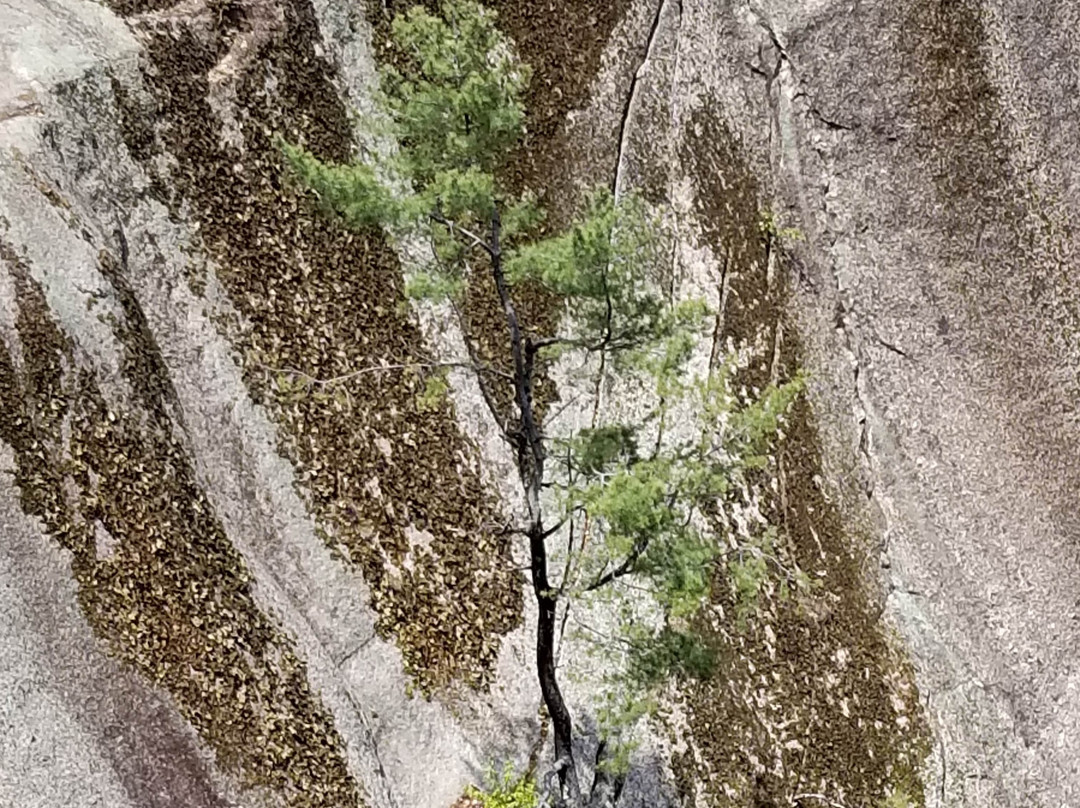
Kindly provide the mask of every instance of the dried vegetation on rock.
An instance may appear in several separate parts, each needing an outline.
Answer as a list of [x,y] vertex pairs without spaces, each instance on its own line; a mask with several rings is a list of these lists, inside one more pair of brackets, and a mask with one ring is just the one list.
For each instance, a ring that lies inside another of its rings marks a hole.
[[[376,232],[354,235],[319,216],[311,199],[285,182],[275,136],[282,135],[341,159],[350,151],[351,136],[344,109],[337,96],[310,6],[301,2],[282,5],[283,21],[235,77],[235,113],[243,143],[227,144],[210,105],[210,74],[248,24],[243,6],[225,3],[211,32],[172,23],[149,24],[145,74],[158,106],[148,115],[129,105],[129,149],[146,154],[147,129],[157,120],[162,147],[177,163],[158,186],[175,189],[166,201],[178,215],[186,209],[199,225],[202,243],[243,323],[224,324],[238,348],[250,388],[279,424],[279,445],[296,467],[300,490],[315,514],[327,542],[361,567],[370,586],[382,634],[397,638],[407,668],[425,691],[457,683],[483,688],[489,681],[502,636],[521,621],[520,577],[510,568],[507,537],[501,534],[497,508],[482,486],[474,449],[458,433],[451,405],[423,406],[416,401],[425,384],[422,374],[400,368],[425,361],[419,333],[404,309],[396,260]],[[392,367],[359,375],[328,393],[309,379],[328,379],[379,366]]]
[[103,251],[101,259],[105,276],[113,280],[124,318],[107,317],[125,351],[122,372],[138,405],[118,406],[106,399],[94,374],[80,362],[80,349],[54,325],[44,296],[14,246],[0,241],[0,256],[9,266],[17,298],[18,351],[0,350],[0,437],[14,450],[15,478],[25,512],[37,517],[71,556],[80,604],[91,626],[114,654],[170,693],[180,711],[216,753],[220,766],[247,786],[272,788],[297,808],[337,808],[362,805],[361,791],[346,769],[341,742],[319,698],[311,692],[304,663],[295,656],[292,644],[252,600],[250,574],[217,520],[169,423],[170,388],[156,347],[132,308],[118,273],[120,258]]
[[[796,401],[776,463],[774,479],[762,478],[756,492],[765,515],[784,532],[795,561],[818,582],[810,594],[798,599],[782,598],[777,590],[764,591],[759,610],[738,630],[732,625],[717,625],[713,634],[722,654],[725,674],[707,683],[690,685],[680,696],[682,718],[696,749],[675,757],[675,771],[684,795],[704,797],[708,804],[739,806],[789,805],[798,793],[828,795],[846,805],[877,806],[889,794],[902,788],[914,804],[923,804],[919,771],[928,748],[928,733],[910,668],[880,618],[880,608],[870,591],[870,550],[865,538],[844,523],[837,498],[846,481],[826,481],[813,413],[805,398]],[[739,381],[751,389],[767,384],[774,373],[783,377],[802,365],[798,337],[785,312],[790,255],[763,223],[761,204],[764,194],[720,108],[710,102],[698,111],[683,135],[682,159],[697,183],[695,215],[703,238],[721,263],[727,290],[715,337],[760,345]],[[737,613],[734,595],[718,586],[718,605],[727,616]]]

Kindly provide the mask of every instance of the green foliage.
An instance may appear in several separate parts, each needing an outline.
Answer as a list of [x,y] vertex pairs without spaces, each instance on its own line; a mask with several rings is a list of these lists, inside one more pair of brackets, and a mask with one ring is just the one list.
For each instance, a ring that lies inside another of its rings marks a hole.
[[360,228],[381,224],[396,216],[400,204],[385,185],[378,180],[373,166],[362,163],[340,166],[327,165],[304,149],[287,143],[282,143],[281,147],[287,160],[298,177],[314,191],[325,208],[340,215],[351,227]]
[[907,787],[900,786],[890,790],[888,794],[881,802],[881,808],[915,808],[916,802],[909,794]]
[[450,387],[448,379],[448,372],[446,368],[440,368],[426,378],[423,392],[418,395],[416,401],[417,409],[422,412],[428,412],[438,410],[445,402],[449,393]]
[[[768,389],[761,397],[741,406],[730,389],[729,375],[721,372],[708,377],[680,382],[684,397],[666,402],[661,411],[666,412],[677,403],[699,415],[695,430],[679,440],[671,438],[653,449],[651,456],[639,458],[639,425],[615,424],[581,431],[565,445],[575,477],[564,487],[564,512],[587,515],[592,531],[604,540],[592,543],[592,554],[582,559],[582,575],[600,576],[609,570],[615,559],[636,556],[630,571],[648,580],[655,595],[670,617],[690,618],[707,595],[712,568],[725,549],[716,536],[716,511],[739,489],[749,470],[766,465],[784,413],[803,386],[802,378]],[[743,593],[756,593],[760,556],[773,553],[773,533],[765,533],[757,546],[746,545],[743,563],[732,562],[730,569],[737,574],[736,588]],[[653,369],[653,378],[669,371],[667,365]]]
[[713,674],[716,662],[713,650],[704,642],[699,634],[666,627],[658,631],[633,638],[634,652],[630,661],[630,676],[643,687],[650,688],[663,682],[674,674],[682,678],[705,679]]
[[288,162],[300,180],[314,191],[322,203],[354,227],[383,226],[391,235],[417,237],[432,248],[432,259],[413,268],[406,291],[412,296],[436,301],[460,295],[479,241],[490,236],[490,216],[498,205],[509,283],[533,282],[574,303],[573,338],[625,349],[668,336],[685,324],[686,306],[674,311],[659,294],[669,243],[663,228],[641,198],[631,193],[617,203],[606,188],[594,193],[569,231],[538,241],[529,239],[545,216],[531,195],[513,197],[501,188],[495,173],[525,129],[522,96],[531,71],[517,60],[512,45],[497,31],[495,13],[469,0],[445,0],[440,18],[418,7],[395,19],[391,34],[404,59],[382,71],[381,105],[385,120],[373,126],[398,146],[387,154],[368,152],[356,164],[328,165],[298,145],[281,144]]
[[496,27],[496,13],[469,0],[444,0],[439,17],[418,6],[392,21],[392,38],[407,61],[401,70],[389,66],[383,70],[383,86],[387,111],[398,127],[397,140],[401,145],[403,172],[421,184],[440,184],[439,177],[473,169],[490,176],[521,134],[525,117],[521,97],[529,79],[529,69],[518,61],[510,45]]
[[614,474],[599,479],[574,492],[578,504],[602,526],[605,539],[617,555],[627,554],[636,544],[673,529],[675,514],[668,504],[668,485],[670,469],[666,463],[656,460],[639,462],[617,469]]
[[418,6],[393,20],[391,37],[401,56],[397,65],[381,69],[380,119],[366,123],[395,146],[383,152],[367,151],[356,164],[329,165],[297,144],[281,144],[293,172],[316,194],[322,203],[354,228],[381,226],[395,237],[418,237],[431,246],[434,259],[415,266],[408,293],[435,300],[456,296],[463,290],[463,276],[479,237],[489,236],[490,216],[499,203],[507,225],[502,236],[509,247],[519,235],[534,229],[543,216],[531,198],[511,199],[500,187],[494,174],[524,130],[523,94],[531,71],[518,60],[511,44],[497,29],[495,12],[471,0],[443,0],[439,17]]
[[[495,13],[470,0],[443,0],[440,17],[418,8],[393,21],[393,38],[403,58],[382,73],[382,121],[375,123],[395,146],[384,153],[366,153],[356,165],[328,166],[299,146],[282,146],[295,174],[352,227],[382,226],[391,235],[430,248],[414,260],[406,290],[410,295],[435,300],[459,297],[476,272],[494,272],[512,299],[523,284],[542,287],[565,302],[566,316],[558,334],[537,334],[524,322],[523,334],[550,354],[601,355],[606,380],[642,395],[647,412],[632,422],[601,423],[558,438],[542,436],[548,456],[566,461],[534,486],[554,493],[559,513],[542,524],[567,523],[579,531],[554,595],[604,603],[616,627],[596,644],[621,656],[598,716],[603,730],[618,741],[608,766],[626,764],[631,746],[624,731],[649,710],[661,685],[667,680],[710,676],[717,661],[698,628],[715,585],[732,586],[742,616],[754,607],[768,583],[779,577],[782,592],[805,585],[805,575],[784,560],[778,534],[763,528],[752,535],[736,529],[732,513],[745,505],[751,475],[769,465],[785,414],[804,385],[801,378],[749,395],[733,390],[734,358],[702,374],[688,370],[712,314],[703,300],[674,301],[671,238],[660,215],[634,192],[617,199],[606,188],[592,192],[569,228],[541,238],[538,233],[545,214],[530,195],[516,196],[501,186],[499,169],[524,131],[523,93],[530,73],[495,26]],[[486,808],[515,808],[536,803],[531,784],[508,773],[480,797]],[[417,402],[421,409],[439,406],[448,389],[444,374],[432,374]],[[760,226],[769,241],[786,236],[767,211]],[[528,460],[519,465],[524,481],[530,472]]]
[[654,713],[657,708],[657,701],[652,692],[626,687],[623,681],[610,678],[609,685],[601,693],[596,712],[599,732],[607,745],[608,757],[603,766],[611,773],[624,773],[628,771],[631,756],[638,744],[631,731],[641,719]]
[[528,776],[517,776],[511,763],[507,762],[501,774],[496,774],[493,769],[488,771],[484,790],[473,786],[466,787],[466,796],[480,802],[484,808],[538,808],[538,798],[535,780]]
[[669,333],[677,324],[670,318],[670,309],[660,292],[664,279],[661,275],[670,244],[658,218],[649,214],[644,200],[631,193],[617,203],[608,189],[599,189],[590,196],[583,212],[566,232],[521,247],[509,257],[507,271],[511,281],[531,280],[540,284],[556,295],[573,301],[572,336],[587,343],[604,343],[615,350],[635,347],[648,340],[654,340]]
[[536,230],[545,220],[545,212],[540,208],[534,195],[527,191],[523,196],[515,200],[507,200],[506,206],[502,214],[502,237],[512,243],[516,243],[522,238],[526,238]]
[[[736,617],[741,624],[756,609],[762,589],[766,583],[772,579],[774,570],[770,567],[770,560],[775,558],[774,553],[775,530],[767,529],[753,539],[740,547],[735,556],[728,561],[727,568],[735,595]],[[795,586],[802,586],[801,578],[793,581]]]
[[[784,414],[804,385],[801,376],[747,401],[733,389],[734,359],[702,377],[687,372],[688,349],[669,347],[691,331],[675,329],[648,349],[630,349],[638,357],[624,366],[623,381],[653,386],[660,404],[642,423],[612,423],[580,431],[559,445],[568,470],[562,489],[562,515],[588,527],[573,553],[567,593],[590,604],[605,626],[603,633],[581,622],[578,636],[588,641],[604,691],[596,710],[601,732],[612,750],[611,766],[625,765],[634,748],[634,724],[655,710],[662,688],[670,681],[705,679],[715,674],[718,659],[701,627],[715,586],[730,587],[735,594],[737,626],[758,608],[762,591],[777,584],[782,597],[808,588],[809,578],[788,559],[776,530],[763,525],[747,537],[731,521],[733,510],[745,506],[750,476],[768,463],[783,424]],[[656,430],[678,410],[680,431],[657,440]],[[623,574],[598,588],[592,587],[617,571]]]
[[760,213],[758,228],[763,240],[768,244],[805,240],[805,235],[799,228],[785,228],[781,227],[775,214],[772,210],[766,208]]
[[576,469],[579,473],[594,478],[601,474],[613,472],[617,468],[631,465],[638,460],[637,431],[634,427],[623,424],[614,424],[597,428],[583,428],[577,432],[570,443],[572,453],[576,460]]
[[731,413],[727,428],[733,451],[741,457],[743,463],[752,467],[758,467],[763,463],[762,455],[774,440],[780,428],[780,420],[805,386],[805,378],[800,374],[783,386],[769,385],[751,405]]

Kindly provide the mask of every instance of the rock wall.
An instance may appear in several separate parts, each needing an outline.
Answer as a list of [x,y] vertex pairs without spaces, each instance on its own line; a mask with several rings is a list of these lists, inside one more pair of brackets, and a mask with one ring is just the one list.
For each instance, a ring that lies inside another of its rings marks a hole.
[[[146,722],[145,734],[169,717],[191,759],[191,783],[163,786],[182,769],[123,782],[133,805],[162,797],[185,806],[242,787],[242,800],[299,805],[446,805],[504,745],[523,749],[537,710],[515,656],[508,654],[511,686],[450,708],[408,694],[448,682],[476,688],[493,678],[502,636],[521,622],[522,589],[510,563],[492,498],[482,488],[475,450],[459,433],[450,409],[417,412],[412,390],[424,382],[395,370],[422,349],[417,328],[402,313],[396,262],[376,234],[359,238],[334,227],[283,180],[272,136],[303,137],[325,152],[345,156],[350,144],[339,80],[328,59],[350,53],[348,41],[322,40],[312,6],[117,8],[127,21],[94,4],[40,5],[20,6],[5,39],[3,206],[5,285],[4,440],[12,451],[12,492],[48,549],[71,553],[52,573],[77,582],[76,601],[97,642],[82,641],[106,678],[94,686],[103,711],[127,709],[128,721],[97,725],[94,711],[71,718],[101,746],[100,777],[123,780],[122,749],[147,756],[135,772],[161,767],[160,754],[117,733]],[[332,376],[358,368],[371,370],[335,397],[298,389],[296,372]],[[47,739],[75,732],[44,717],[26,733]],[[29,787],[17,764],[4,765],[20,795]],[[49,628],[44,618],[23,625],[27,638]],[[20,632],[6,651],[19,658]]]
[[[936,737],[937,797],[946,804],[1066,805],[1077,799],[1077,745],[1071,653],[1076,629],[1068,581],[1076,574],[1075,390],[1077,375],[1076,288],[1071,227],[1077,201],[1071,187],[1076,134],[1066,111],[1075,105],[1069,79],[1049,83],[1050,65],[1070,61],[1057,31],[1077,14],[1068,4],[953,3],[865,4],[772,24],[785,51],[779,137],[800,160],[786,162],[786,196],[809,235],[808,276],[821,292],[804,285],[797,304],[826,358],[848,353],[871,505],[878,507],[890,612],[910,644]],[[841,378],[835,358],[818,360]]]
[[[791,553],[816,582],[813,596],[803,603],[788,602],[780,592],[765,593],[761,612],[740,629],[722,628],[715,639],[724,654],[725,673],[715,681],[684,689],[671,723],[682,727],[687,748],[674,756],[673,773],[683,793],[704,805],[800,805],[824,799],[847,805],[878,805],[892,793],[918,803],[925,799],[921,772],[929,738],[910,669],[883,615],[875,587],[874,529],[860,483],[863,473],[849,420],[837,420],[826,433],[817,410],[831,377],[813,378],[810,401],[795,407],[773,477],[754,493],[763,509],[780,528]],[[797,144],[785,142],[781,116],[786,90],[782,46],[767,29],[761,12],[746,6],[666,2],[658,8],[651,55],[641,67],[619,150],[620,181],[673,204],[682,244],[677,267],[687,285],[715,287],[719,310],[714,335],[714,352],[741,345],[750,358],[738,381],[754,390],[818,361],[800,326],[794,299],[815,243],[801,234],[802,219],[783,210],[790,159],[801,159]],[[736,614],[736,603],[721,590],[717,605],[728,615]],[[850,389],[838,391],[845,407]]]
[[[329,158],[350,154],[349,106],[363,107],[385,27],[384,7],[298,1],[12,0],[0,14],[0,438],[3,442],[0,662],[0,804],[449,806],[490,761],[545,759],[529,660],[530,603],[502,525],[514,503],[497,498],[499,466],[463,387],[456,406],[419,407],[423,376],[404,368],[442,350],[402,305],[398,264],[377,233],[345,233],[284,179],[274,138],[299,139]],[[679,277],[718,302],[715,345],[742,344],[751,359],[740,380],[751,388],[805,366],[812,376],[761,502],[818,586],[801,604],[768,593],[762,613],[741,630],[717,628],[725,676],[674,692],[626,805],[879,806],[891,794],[939,806],[1052,806],[1076,803],[1080,786],[1075,673],[1077,553],[1077,297],[1073,261],[1077,163],[1075,4],[982,0],[557,3],[495,3],[536,74],[530,137],[513,173],[563,217],[586,186],[638,187],[675,212]],[[469,304],[467,320],[498,360],[497,319],[482,291]],[[554,302],[536,297],[526,305],[554,318]],[[729,614],[734,604],[722,589],[714,608]]]

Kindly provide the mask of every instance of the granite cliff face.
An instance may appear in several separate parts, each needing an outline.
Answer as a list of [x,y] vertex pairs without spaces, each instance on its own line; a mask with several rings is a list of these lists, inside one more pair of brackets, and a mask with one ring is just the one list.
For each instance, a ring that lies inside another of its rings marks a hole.
[[[328,158],[351,151],[350,108],[363,108],[393,5],[296,0],[7,0],[0,8],[0,440],[2,444],[0,588],[0,801],[2,805],[449,807],[491,761],[548,761],[530,660],[530,604],[504,524],[515,503],[506,464],[465,379],[445,406],[418,405],[419,381],[401,368],[444,350],[455,336],[403,307],[397,258],[377,233],[346,233],[284,177],[274,138],[298,139]],[[515,183],[538,191],[558,217],[594,182],[638,187],[676,212],[679,276],[717,302],[716,340],[748,346],[747,386],[801,366],[813,374],[762,502],[820,585],[801,607],[771,596],[745,629],[718,632],[725,675],[673,694],[624,798],[625,805],[879,806],[890,793],[933,806],[1060,806],[1080,800],[1080,704],[1071,655],[1080,637],[1073,582],[1078,578],[1078,306],[1073,255],[1079,142],[1075,31],[1080,6],[979,0],[590,3],[498,1],[501,20],[535,70],[529,138],[512,168]],[[467,325],[497,353],[497,314],[481,289],[467,305]],[[331,390],[305,380],[355,374]],[[557,304],[537,298],[526,305],[555,318]]]

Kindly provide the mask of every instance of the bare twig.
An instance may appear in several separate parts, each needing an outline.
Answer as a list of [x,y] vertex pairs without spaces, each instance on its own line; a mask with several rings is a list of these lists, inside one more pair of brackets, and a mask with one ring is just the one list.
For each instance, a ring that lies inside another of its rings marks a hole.
[[844,804],[827,798],[825,795],[817,793],[801,793],[792,797],[792,801],[793,805],[798,805],[807,800],[813,800],[835,808],[847,808]]
[[584,592],[592,592],[625,575],[632,574],[635,570],[635,564],[648,547],[650,539],[644,538],[638,540],[627,556],[619,566],[597,578],[585,588]]
[[581,394],[579,393],[571,397],[556,410],[545,415],[545,422],[550,423],[554,421],[564,412],[570,407],[574,405],[579,401]]
[[574,616],[573,621],[576,626],[587,631],[597,637],[611,643],[620,644],[628,648],[634,648],[633,643],[624,637],[619,636],[607,633],[591,626]]
[[453,234],[456,230],[472,240],[470,247],[480,246],[493,258],[497,248],[470,230],[458,224],[452,220],[447,219],[437,212],[431,212],[429,216],[431,220],[444,226]]
[[[490,388],[488,381],[482,374],[476,374],[477,382],[486,405],[492,417],[498,426],[500,433],[505,440],[510,441],[508,425],[506,420],[499,411],[494,395]],[[475,365],[482,365],[478,352],[468,333],[467,322],[463,312],[456,303],[450,302],[460,325],[462,337],[471,362]]]
[[490,366],[472,362],[451,361],[447,362],[425,362],[399,363],[371,366],[330,378],[319,378],[298,369],[286,366],[275,367],[259,362],[253,363],[258,367],[269,372],[294,375],[301,378],[309,384],[320,386],[333,386],[367,374],[415,369],[464,368],[470,369],[479,374],[489,374],[498,376],[507,380],[513,380],[511,375]]

